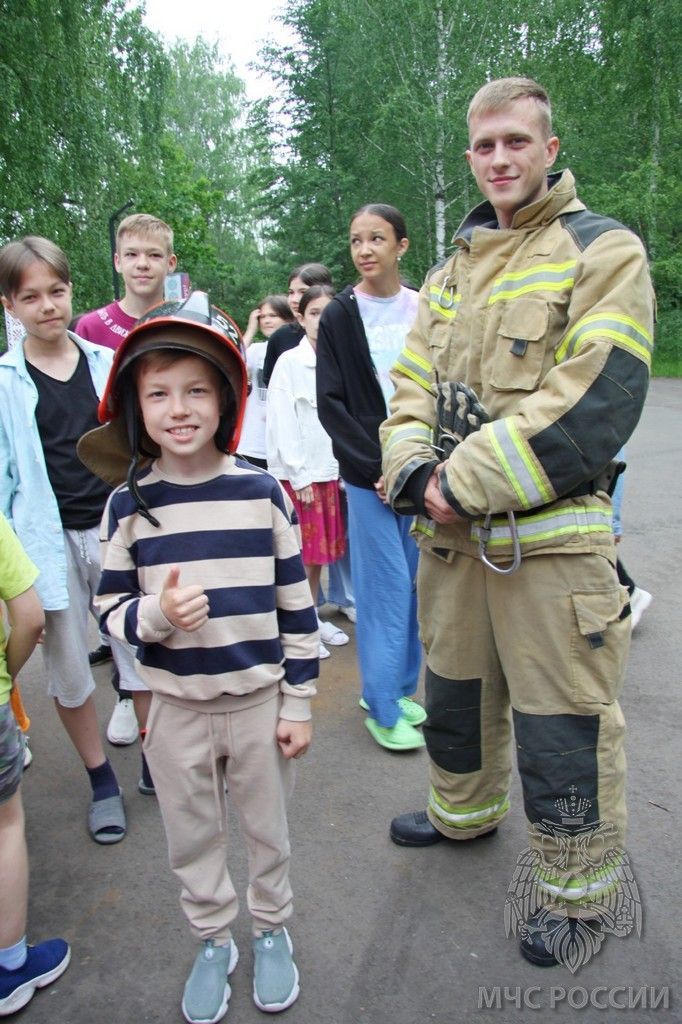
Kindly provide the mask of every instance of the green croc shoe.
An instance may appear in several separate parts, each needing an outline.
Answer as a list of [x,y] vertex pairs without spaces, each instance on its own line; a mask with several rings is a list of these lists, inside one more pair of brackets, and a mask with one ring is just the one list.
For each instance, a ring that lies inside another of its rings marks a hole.
[[380,726],[373,718],[367,717],[364,722],[368,730],[379,745],[389,750],[404,751],[420,749],[425,746],[424,738],[418,731],[403,718],[399,718],[394,727],[390,728]]
[[[416,702],[413,698],[403,697],[397,701],[402,717],[412,726],[419,726],[426,720],[427,714],[423,707]],[[364,711],[370,711],[369,704],[362,698],[360,698],[359,705]]]
[[424,723],[427,717],[425,709],[412,698],[408,697],[403,697],[398,700],[398,704],[403,718],[411,725],[416,727]]

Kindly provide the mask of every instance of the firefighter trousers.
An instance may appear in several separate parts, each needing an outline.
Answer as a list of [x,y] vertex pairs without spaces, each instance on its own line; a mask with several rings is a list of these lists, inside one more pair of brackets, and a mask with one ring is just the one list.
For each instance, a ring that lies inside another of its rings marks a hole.
[[627,591],[617,581],[614,546],[605,546],[602,553],[554,553],[526,556],[516,574],[500,577],[475,558],[455,552],[421,550],[418,578],[419,621],[427,659],[425,737],[430,760],[429,819],[448,838],[469,839],[492,829],[509,811],[512,736],[515,742],[531,845],[542,843],[539,833],[581,818],[583,827],[600,821],[611,823],[614,845],[623,846],[626,825],[624,736],[625,722],[617,699],[622,686],[631,638]]

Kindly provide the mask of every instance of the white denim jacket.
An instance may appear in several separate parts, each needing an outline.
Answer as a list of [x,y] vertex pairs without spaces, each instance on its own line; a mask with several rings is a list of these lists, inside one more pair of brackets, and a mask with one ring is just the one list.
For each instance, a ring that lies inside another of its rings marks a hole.
[[339,465],[333,455],[331,439],[320,423],[317,412],[316,379],[316,354],[308,339],[304,337],[297,347],[283,353],[278,359],[268,386],[266,436],[268,471],[281,480],[288,480],[294,490],[299,490],[314,482],[320,483],[339,479]]

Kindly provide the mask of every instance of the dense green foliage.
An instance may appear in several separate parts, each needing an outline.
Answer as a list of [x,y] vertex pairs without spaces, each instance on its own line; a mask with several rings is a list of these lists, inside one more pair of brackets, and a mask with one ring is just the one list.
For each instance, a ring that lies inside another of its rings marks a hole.
[[394,202],[407,217],[412,247],[402,266],[418,281],[428,266],[447,253],[447,242],[477,194],[464,159],[467,142],[465,118],[469,98],[486,79],[511,74],[529,75],[544,83],[553,99],[556,130],[563,144],[557,167],[570,166],[577,178],[580,195],[588,205],[631,226],[643,239],[651,256],[662,327],[657,355],[662,372],[682,372],[681,291],[682,265],[682,137],[678,124],[682,85],[682,24],[672,0],[540,0],[515,0],[503,5],[481,0],[367,0],[291,0],[287,22],[299,32],[300,44],[268,52],[264,63],[282,86],[269,111],[272,132],[280,131],[280,169],[268,195],[274,242],[301,257],[325,258],[344,279],[352,274],[343,240],[350,214],[359,204],[370,201]]
[[111,301],[112,287],[108,222],[112,214],[132,198],[132,209],[153,212],[173,225],[180,264],[196,284],[208,287],[231,308],[247,309],[263,285],[248,183],[251,159],[248,135],[239,125],[244,112],[243,86],[215,50],[199,39],[192,47],[180,44],[170,49],[143,25],[141,10],[120,0],[64,0],[49,5],[32,0],[2,0],[3,30],[0,40],[0,163],[5,189],[0,218],[0,241],[32,232],[52,237],[71,257],[75,312]]
[[249,105],[231,66],[203,41],[169,47],[145,27],[136,0],[62,0],[46,5],[34,0],[0,0],[3,22],[0,50],[0,161],[4,187],[0,242],[31,231],[53,237],[72,258],[76,309],[90,308],[112,298],[107,219],[126,202],[167,219],[174,227],[180,267],[245,325],[249,309],[265,292],[283,290],[290,267],[304,260],[324,260],[340,285],[353,277],[346,242],[349,217],[362,202],[387,200],[402,208],[410,229],[411,249],[403,263],[406,275],[418,284],[429,266],[448,252],[448,241],[477,194],[463,155],[467,144],[465,116],[470,95],[489,77],[526,73],[545,83],[554,100],[556,129],[563,143],[559,165],[572,167],[584,202],[633,226],[648,246],[658,295],[660,326],[656,368],[669,373],[682,369],[682,250],[682,136],[677,125],[682,89],[682,22],[672,0],[512,0],[504,5],[481,0],[290,0],[285,20],[296,31],[296,44],[265,49],[259,59],[276,83],[271,100]]

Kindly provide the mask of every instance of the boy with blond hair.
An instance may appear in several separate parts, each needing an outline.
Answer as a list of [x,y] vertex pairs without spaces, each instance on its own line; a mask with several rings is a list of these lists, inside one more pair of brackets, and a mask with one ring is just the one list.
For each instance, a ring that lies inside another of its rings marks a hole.
[[78,319],[75,329],[80,337],[116,350],[144,311],[164,300],[165,277],[176,269],[177,259],[173,251],[173,231],[167,224],[158,218],[146,213],[137,213],[124,218],[118,227],[114,263],[124,282],[124,294],[122,299],[85,314]]

